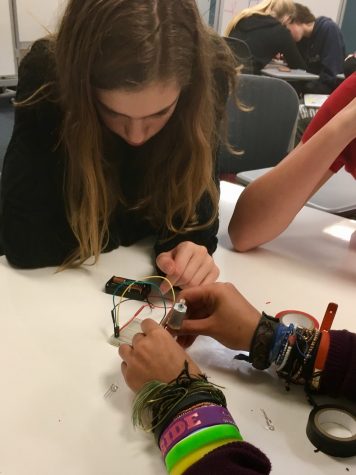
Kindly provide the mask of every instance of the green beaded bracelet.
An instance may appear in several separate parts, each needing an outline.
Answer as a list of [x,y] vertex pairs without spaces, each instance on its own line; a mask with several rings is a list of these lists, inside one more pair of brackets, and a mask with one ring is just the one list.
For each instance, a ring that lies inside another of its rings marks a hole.
[[197,450],[211,443],[219,441],[219,440],[235,438],[241,441],[243,440],[238,428],[234,425],[230,424],[221,424],[213,426],[207,427],[197,431],[182,440],[174,446],[171,449],[167,454],[165,460],[167,471],[170,472],[175,465],[183,458]]

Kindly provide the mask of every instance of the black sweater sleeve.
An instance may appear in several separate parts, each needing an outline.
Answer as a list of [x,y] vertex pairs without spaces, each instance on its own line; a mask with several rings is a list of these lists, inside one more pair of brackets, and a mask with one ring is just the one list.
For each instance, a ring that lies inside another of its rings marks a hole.
[[[61,264],[67,256],[76,246],[76,241],[67,223],[63,197],[63,176],[64,172],[63,155],[58,147],[58,131],[60,116],[57,106],[49,100],[44,99],[31,105],[16,108],[13,134],[5,156],[2,176],[1,191],[2,204],[1,221],[2,246],[8,260],[13,265],[24,268],[30,268]],[[22,101],[28,98],[43,85],[53,80],[53,60],[48,49],[48,42],[43,39],[34,44],[31,50],[20,64],[18,85],[16,99]]]
[[[205,228],[189,232],[182,234],[178,234],[173,237],[170,234],[166,229],[160,235],[155,245],[155,252],[156,256],[163,252],[169,251],[175,247],[180,243],[186,241],[190,241],[196,243],[196,244],[205,246],[211,255],[215,252],[217,245],[217,234],[219,226],[218,217],[211,225]],[[212,205],[209,197],[205,194],[198,205],[197,212],[199,224],[206,223],[212,214]]]
[[332,330],[330,333],[330,343],[328,355],[326,361],[324,370],[321,376],[320,387],[321,392],[335,397],[342,396],[356,402],[356,334],[345,330]]
[[246,442],[234,442],[222,446],[209,453],[185,471],[183,475],[198,475],[202,474],[217,475],[228,475],[232,474],[245,475],[268,475],[271,470],[271,463],[264,453],[252,445]]
[[279,44],[281,45],[281,49],[280,53],[282,53],[285,61],[290,68],[295,69],[301,69],[306,70],[306,64],[299,50],[288,29],[281,25],[279,32],[280,37],[279,40]]

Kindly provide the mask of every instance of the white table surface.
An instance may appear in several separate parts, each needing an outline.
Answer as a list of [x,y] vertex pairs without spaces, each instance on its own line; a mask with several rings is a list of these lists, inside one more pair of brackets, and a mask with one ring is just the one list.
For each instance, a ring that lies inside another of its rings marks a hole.
[[[111,298],[102,291],[104,283],[114,274],[137,279],[152,272],[151,243],[146,241],[139,245],[114,251],[101,257],[98,265],[58,273],[52,268],[25,271],[10,268],[4,257],[0,258],[0,373],[1,377],[0,410],[0,475],[70,475],[165,474],[163,463],[150,435],[133,430],[130,419],[132,395],[125,385],[119,371],[120,362],[115,349],[105,341],[112,331],[110,315]],[[285,309],[301,309],[321,319],[329,301],[340,304],[333,328],[347,328],[356,332],[355,298],[356,270],[356,253],[350,244],[350,234],[356,230],[356,223],[319,211],[304,207],[290,228],[273,242],[249,253],[241,254],[232,252],[227,233],[227,224],[237,197],[243,188],[222,182],[220,245],[215,255],[221,270],[221,281],[232,281],[257,307],[272,314]],[[304,433],[310,408],[300,388],[294,388],[288,393],[272,371],[258,372],[245,363],[231,360],[236,352],[228,350],[210,339],[201,337],[192,347],[191,353],[213,381],[224,386],[229,408],[236,420],[245,439],[263,449],[272,460],[274,474],[296,475],[302,473],[310,475],[333,474],[356,473],[356,458],[336,459],[315,451]],[[261,409],[265,410],[276,428],[274,432],[267,430]],[[120,389],[109,398],[102,397],[112,383],[117,383]],[[332,236],[337,231],[344,230],[345,240]]]
[[287,81],[293,81],[298,80],[305,81],[318,80],[319,76],[300,69],[292,69],[289,71],[280,71],[277,66],[272,67],[266,67],[260,71],[264,75],[273,77],[286,80]]

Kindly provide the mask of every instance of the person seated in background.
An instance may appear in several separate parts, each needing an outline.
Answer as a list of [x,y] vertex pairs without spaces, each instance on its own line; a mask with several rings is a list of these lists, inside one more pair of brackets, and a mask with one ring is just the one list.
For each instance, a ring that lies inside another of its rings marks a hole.
[[286,229],[296,215],[314,193],[335,173],[343,167],[356,179],[356,73],[352,73],[328,98],[309,125],[304,134],[301,142],[290,154],[271,170],[247,186],[237,201],[229,226],[229,235],[235,250],[242,252],[249,250],[273,239]]
[[301,86],[304,93],[312,93],[329,94],[339,85],[340,81],[336,76],[344,72],[345,46],[343,36],[341,31],[337,24],[330,18],[323,16],[316,18],[309,9],[309,8],[299,3],[295,3],[295,12],[287,26],[292,36],[297,43],[299,50],[306,64],[306,68],[308,72],[321,76],[318,81],[303,82]]
[[241,355],[236,359],[247,359],[254,368],[262,370],[275,363],[278,376],[296,384],[301,384],[315,392],[336,396],[344,396],[356,402],[356,335],[345,330],[322,331],[283,325],[276,319],[258,311],[229,283],[217,283],[183,290],[178,298],[184,298],[187,304],[188,312],[180,330],[173,335],[179,335],[177,341],[161,326],[149,318],[141,323],[142,332],[135,335],[131,345],[120,345],[119,353],[122,358],[122,372],[126,382],[132,390],[138,392],[133,409],[133,419],[135,424],[152,431],[166,464],[167,471],[172,475],[199,475],[203,474],[218,475],[232,474],[253,475],[270,473],[271,465],[268,459],[259,449],[244,441],[232,416],[226,408],[226,401],[222,391],[207,380],[198,366],[183,349],[191,344],[198,335],[208,335],[230,349],[248,351],[250,356]]
[[283,58],[290,68],[295,68],[306,69],[305,63],[290,33],[284,25],[288,23],[295,12],[294,4],[292,0],[265,0],[260,3],[252,7],[243,10],[233,18],[226,28],[225,35],[234,38],[240,39],[247,43],[251,51],[253,57],[255,74],[257,74],[274,58],[278,55],[283,55]]

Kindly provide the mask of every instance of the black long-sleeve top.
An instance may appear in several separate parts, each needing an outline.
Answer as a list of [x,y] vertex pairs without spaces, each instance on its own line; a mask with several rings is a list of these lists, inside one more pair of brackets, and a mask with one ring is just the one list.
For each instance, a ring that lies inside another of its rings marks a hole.
[[254,72],[257,74],[279,53],[283,54],[285,60],[290,68],[297,69],[306,69],[306,64],[297,47],[288,29],[272,16],[255,14],[240,20],[228,36],[245,41],[248,45],[252,53],[254,65]]
[[[23,268],[31,268],[60,265],[78,245],[67,219],[65,207],[64,181],[65,171],[65,152],[59,140],[59,134],[62,118],[60,108],[54,101],[44,100],[28,107],[16,108],[13,134],[5,156],[2,176],[1,189],[0,247],[11,264]],[[217,244],[218,219],[209,227],[204,229],[177,235],[171,239],[165,239],[171,236],[164,224],[158,229],[154,229],[142,211],[133,211],[121,205],[114,212],[110,218],[109,229],[109,241],[104,251],[109,251],[121,245],[127,246],[150,234],[156,236],[155,255],[172,249],[181,241],[191,241],[205,246],[210,254],[215,251]],[[104,157],[111,161],[116,160],[123,192],[129,202],[134,203],[139,187],[145,176],[145,167],[149,167],[150,155],[155,140],[159,140],[159,133],[141,147],[132,147],[104,126],[104,148],[110,156]],[[19,70],[19,80],[16,99],[21,101],[29,97],[41,86],[51,81],[55,82],[53,63],[54,59],[49,50],[47,40],[38,40],[21,63]],[[198,222],[205,223],[212,214],[211,200],[204,194],[197,207]],[[227,82],[222,81],[222,101],[227,99]],[[159,180],[157,176],[157,186],[167,186]],[[217,71],[217,77],[224,77]],[[217,169],[215,179],[218,185]]]

